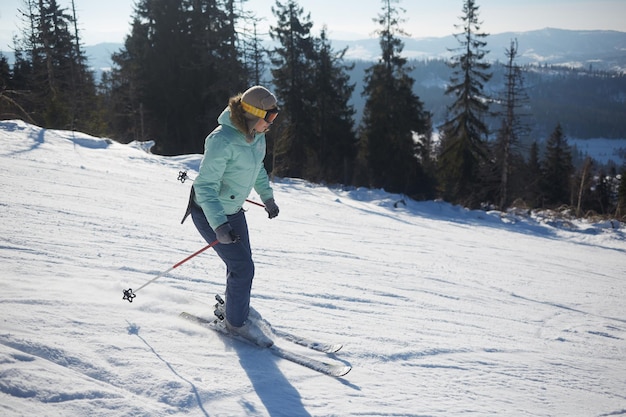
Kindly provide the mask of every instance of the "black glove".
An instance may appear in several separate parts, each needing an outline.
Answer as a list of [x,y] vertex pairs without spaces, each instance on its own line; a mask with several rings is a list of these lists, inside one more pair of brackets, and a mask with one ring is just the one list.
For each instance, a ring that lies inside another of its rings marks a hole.
[[265,210],[268,214],[269,219],[271,219],[279,215],[279,209],[275,202],[273,198],[271,198],[265,201],[264,200]]
[[231,226],[228,222],[226,222],[215,229],[216,236],[218,241],[222,244],[230,244],[239,242],[240,238],[234,231]]

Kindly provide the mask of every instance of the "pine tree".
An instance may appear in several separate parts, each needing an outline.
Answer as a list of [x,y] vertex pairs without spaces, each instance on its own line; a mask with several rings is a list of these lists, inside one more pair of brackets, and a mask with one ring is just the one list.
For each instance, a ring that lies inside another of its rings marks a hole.
[[507,61],[504,67],[506,72],[505,85],[505,91],[502,101],[504,108],[502,126],[498,134],[495,145],[495,155],[500,176],[499,183],[499,207],[502,211],[509,204],[511,195],[516,194],[511,192],[511,175],[516,167],[515,160],[520,160],[519,141],[522,135],[528,132],[528,128],[523,123],[521,119],[520,108],[526,103],[528,99],[523,89],[523,77],[520,67],[514,62],[518,55],[518,47],[517,40],[511,40],[510,48],[505,51]]
[[270,34],[273,40],[278,41],[279,45],[271,53],[272,72],[275,88],[282,110],[279,122],[275,128],[278,131],[273,134],[274,144],[272,151],[273,161],[273,175],[303,178],[314,173],[317,169],[315,159],[310,156],[313,151],[312,146],[316,141],[312,126],[311,115],[316,102],[316,87],[311,76],[315,71],[315,55],[314,40],[311,35],[310,31],[313,24],[309,14],[304,15],[304,10],[293,0],[282,3],[277,0],[272,10],[277,19],[277,25],[270,28]]
[[21,39],[15,40],[16,62],[14,69],[14,76],[16,87],[30,92],[19,100],[36,121],[42,125],[51,128],[87,130],[96,133],[91,129],[96,105],[95,94],[95,85],[92,72],[88,70],[86,56],[80,45],[75,14],[71,15],[54,0],[26,0],[24,9],[21,13],[26,23]]
[[348,71],[353,68],[343,63],[344,50],[337,52],[332,49],[324,28],[318,38],[310,34],[312,24],[310,16],[294,1],[283,3],[277,2],[276,7],[272,9],[278,20],[277,26],[271,28],[271,36],[281,44],[272,51],[272,72],[275,89],[281,105],[281,115],[274,132],[270,132],[270,138],[275,141],[271,151],[273,158],[273,174],[302,178],[316,182],[323,181],[335,183],[348,183],[354,154],[353,107],[348,104],[355,85],[349,85]]
[[149,47],[147,36],[147,27],[141,24],[139,20],[135,19],[132,24],[131,33],[126,39],[123,48],[111,56],[113,64],[111,71],[103,74],[100,88],[104,103],[104,108],[108,110],[106,117],[108,125],[111,130],[111,136],[122,142],[129,142],[135,140],[142,141],[147,139],[146,128],[146,121],[143,114],[143,92],[146,88],[147,84],[144,74],[147,69],[140,58]]
[[11,118],[13,103],[12,99],[8,96],[7,92],[11,91],[12,85],[11,67],[10,66],[7,57],[2,53],[0,53],[0,118],[5,119]]
[[136,4],[131,33],[127,38],[123,49],[113,56],[114,69],[106,80],[107,101],[115,104],[123,113],[110,115],[110,120],[115,129],[115,136],[125,140],[143,140],[152,139],[156,141],[155,151],[163,154],[198,153],[203,151],[203,138],[216,124],[216,120],[230,96],[246,87],[242,67],[238,59],[234,20],[238,17],[233,9],[232,1],[224,3],[213,0],[185,0],[177,2],[166,0],[141,0]]
[[483,39],[489,35],[480,32],[480,24],[478,18],[478,7],[474,0],[464,0],[462,22],[459,26],[464,31],[455,35],[460,45],[450,63],[453,73],[450,84],[446,90],[446,94],[453,96],[455,100],[449,109],[450,115],[441,127],[441,144],[439,158],[439,176],[441,188],[444,198],[448,200],[474,206],[480,202],[482,183],[481,172],[487,172],[483,165],[489,161],[489,153],[486,144],[488,129],[483,120],[488,111],[488,104],[483,92],[484,85],[492,76],[488,72],[490,65],[485,59],[486,52],[483,48],[487,45]]
[[414,79],[409,75],[410,69],[405,58],[401,56],[404,45],[399,36],[407,34],[400,28],[402,9],[391,6],[399,0],[384,0],[382,12],[375,21],[381,26],[378,31],[382,56],[378,62],[366,70],[363,95],[367,97],[365,105],[361,131],[359,152],[360,170],[357,182],[394,192],[405,193],[411,195],[428,195],[430,183],[426,178],[418,156],[422,153],[420,149],[422,143],[416,139],[430,134],[430,114],[423,109],[423,103],[413,92]]
[[5,55],[0,52],[0,119],[13,119],[22,118],[33,124],[36,123],[22,105],[19,101],[24,96],[24,92],[16,88],[17,84],[10,66],[9,61]]
[[316,101],[311,113],[311,126],[314,133],[314,143],[309,144],[310,154],[315,155],[317,163],[310,165],[317,168],[317,172],[306,178],[313,181],[348,184],[351,180],[352,166],[355,154],[355,138],[353,117],[355,112],[349,101],[354,90],[354,84],[349,83],[349,71],[355,66],[343,64],[343,58],[348,48],[335,52],[326,36],[326,30],[324,27],[319,38],[315,39],[315,71],[312,78],[317,91]]
[[266,62],[265,58],[268,53],[267,49],[262,45],[261,35],[258,31],[257,23],[255,20],[252,25],[253,27],[251,33],[245,33],[245,37],[242,41],[241,54],[243,58],[243,66],[248,80],[247,85],[259,85],[266,84],[264,77],[266,70]]
[[259,32],[258,19],[254,13],[244,9],[244,3],[248,0],[238,1],[237,18],[238,24],[236,30],[238,35],[237,40],[237,47],[244,71],[248,86],[257,85],[264,85],[268,83],[264,80],[267,68],[266,59],[270,52],[263,46],[262,37],[268,34]]
[[558,124],[546,143],[546,155],[543,164],[542,190],[545,197],[545,204],[549,207],[557,207],[564,204],[568,205],[571,204],[571,179],[573,172],[571,149],[568,144],[560,124]]

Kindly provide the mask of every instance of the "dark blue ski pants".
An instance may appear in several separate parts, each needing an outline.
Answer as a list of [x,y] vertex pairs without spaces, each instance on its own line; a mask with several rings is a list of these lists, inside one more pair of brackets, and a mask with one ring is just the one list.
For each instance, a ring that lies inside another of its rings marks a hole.
[[[226,265],[227,276],[225,293],[226,301],[226,317],[232,325],[238,327],[243,325],[248,316],[249,312],[251,288],[255,270],[251,250],[247,223],[244,210],[240,210],[237,214],[227,216],[229,223],[236,234],[240,236],[240,241],[232,244],[223,244],[219,243],[213,248]],[[201,208],[193,203],[191,210],[191,215],[194,223],[199,232],[208,243],[216,241],[216,234],[209,224]]]

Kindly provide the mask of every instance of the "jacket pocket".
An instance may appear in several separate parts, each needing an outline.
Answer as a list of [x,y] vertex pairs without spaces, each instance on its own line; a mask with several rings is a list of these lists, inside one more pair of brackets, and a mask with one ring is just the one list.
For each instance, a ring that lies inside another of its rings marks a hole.
[[232,187],[225,183],[222,183],[219,194],[219,199],[224,201],[225,200],[229,201],[237,199],[236,198],[236,192],[234,191]]

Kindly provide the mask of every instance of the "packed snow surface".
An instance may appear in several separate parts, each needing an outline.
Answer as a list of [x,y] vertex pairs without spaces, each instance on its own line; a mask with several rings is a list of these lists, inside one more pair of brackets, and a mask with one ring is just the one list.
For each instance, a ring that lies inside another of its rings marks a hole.
[[[332,378],[273,356],[270,352],[234,341],[178,317],[182,310],[211,318],[215,294],[224,292],[225,268],[212,249],[198,255],[141,289],[132,304],[121,299],[125,288],[137,289],[205,245],[191,222],[179,224],[201,156],[162,157],[147,153],[145,144],[125,145],[75,132],[47,130],[15,120],[0,122],[0,416],[510,416],[626,416],[626,232],[617,222],[557,221],[525,214],[472,211],[438,201],[416,202],[380,190],[332,188],[284,178],[273,184],[281,215],[270,221],[262,208],[246,203],[256,267],[252,304],[276,327],[318,340],[345,344],[341,352],[329,356],[277,339],[279,346],[334,363],[351,365],[354,369],[343,378]],[[183,184],[176,179],[186,169],[190,179]]]

